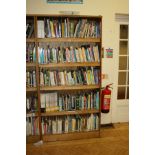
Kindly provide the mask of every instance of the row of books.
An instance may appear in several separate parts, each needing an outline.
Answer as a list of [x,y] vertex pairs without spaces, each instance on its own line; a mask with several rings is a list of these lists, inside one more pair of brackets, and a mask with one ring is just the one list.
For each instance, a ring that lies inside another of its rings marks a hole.
[[36,62],[36,54],[35,45],[32,43],[27,43],[26,46],[26,62]]
[[34,135],[39,135],[39,117],[26,117],[26,134],[27,136]]
[[40,73],[40,85],[43,86],[51,86],[68,85],[84,85],[99,84],[100,78],[100,70],[98,68],[90,67],[79,67],[79,69],[77,70],[72,70],[68,71],[68,70],[59,71],[55,70],[56,71],[45,70],[41,70]]
[[72,46],[68,47],[64,47],[50,48],[48,45],[46,48],[38,47],[38,60],[40,64],[53,63],[57,63],[62,62],[60,63],[71,62],[100,62],[100,56],[99,52],[98,45],[94,46],[88,45],[84,45],[80,47],[74,47]]
[[96,114],[91,114],[87,115],[74,115],[62,117],[63,116],[46,117],[42,117],[41,122],[42,129],[42,133],[43,135],[50,134],[57,134],[73,132],[87,131],[98,130],[99,128],[99,116]]
[[64,95],[55,93],[42,93],[41,96],[41,106],[42,112],[57,111],[69,111],[78,110],[95,109],[99,109],[99,91],[91,91],[93,92],[86,93],[82,93],[75,95],[68,94]]
[[26,71],[26,87],[36,87],[36,71],[34,70],[32,71]]
[[33,113],[38,111],[37,96],[36,95],[34,95],[26,97],[26,112],[28,113],[32,112],[30,113]]
[[89,92],[82,92],[75,95],[71,94],[57,94],[56,92],[52,93],[42,93],[40,94],[41,102],[41,112],[45,112],[62,111],[71,111],[80,110],[95,109],[99,110],[99,91],[93,91]]
[[44,20],[38,20],[37,23],[38,38],[53,38],[68,37],[90,38],[95,38],[100,37],[101,34],[99,33],[101,32],[100,27],[100,23],[91,19],[91,20],[86,19],[72,20],[68,18],[62,19],[56,19],[44,18]]
[[31,38],[34,32],[34,24],[31,22],[30,22],[26,24],[26,38]]

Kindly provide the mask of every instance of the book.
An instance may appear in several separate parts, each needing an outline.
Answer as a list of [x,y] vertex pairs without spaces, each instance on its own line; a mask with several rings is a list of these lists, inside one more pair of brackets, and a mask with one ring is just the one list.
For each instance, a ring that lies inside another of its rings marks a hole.
[[31,38],[34,31],[34,25],[32,25],[34,24],[30,25],[30,30],[28,34],[28,38]]
[[48,32],[47,19],[44,18],[44,30],[45,36],[47,39],[48,35]]
[[32,83],[33,87],[36,87],[36,72],[34,71],[32,72],[33,76],[32,74],[33,78],[32,80],[33,82],[32,81],[33,85]]
[[55,33],[53,20],[50,20],[50,24],[51,32],[51,37],[54,38],[56,37]]
[[65,25],[63,21],[61,24],[62,37],[65,37]]
[[64,19],[64,37],[68,37],[68,30],[67,27],[68,29],[67,23],[67,19]]
[[70,62],[70,58],[71,60],[70,56],[71,58],[70,52],[68,47],[67,46],[65,50],[66,56],[66,62]]
[[41,112],[45,112],[46,105],[46,101],[45,94],[40,94],[40,98],[41,106]]
[[80,19],[79,21],[76,25],[76,27],[74,33],[74,37],[77,37],[77,33],[80,25]]
[[47,24],[47,38],[51,38],[52,37],[50,24],[50,19],[48,19],[46,20]]
[[70,30],[71,28],[70,33],[70,37],[73,37],[74,35],[74,25],[75,27],[74,23],[75,25],[74,21],[71,21],[70,24]]
[[58,21],[58,29],[59,37],[62,37],[62,33],[61,26],[61,21]]
[[57,20],[54,20],[53,24],[54,26],[55,37],[58,38],[59,37],[58,26]]
[[84,57],[82,51],[81,47],[80,49],[79,47],[78,49],[80,57],[80,62],[84,62]]
[[36,51],[34,46],[33,51],[33,62],[36,62]]
[[69,37],[70,37],[70,22],[69,18],[66,18],[66,36]]
[[93,46],[94,55],[95,59],[96,62],[100,62],[99,55],[99,53],[98,46]]
[[74,50],[76,58],[76,62],[81,62],[79,52],[77,48],[74,49]]
[[51,86],[55,86],[56,85],[54,79],[54,72],[50,71],[50,84]]
[[52,133],[55,134],[57,133],[57,129],[56,120],[52,120]]
[[65,121],[65,128],[64,132],[67,133],[68,133],[68,126],[69,122],[68,121],[68,116],[66,116]]
[[83,62],[87,62],[85,52],[85,48],[83,46],[81,47],[82,53]]
[[37,23],[37,30],[38,34],[37,37],[40,38],[45,38],[45,33],[44,28],[45,30],[44,25],[44,20],[38,20]]

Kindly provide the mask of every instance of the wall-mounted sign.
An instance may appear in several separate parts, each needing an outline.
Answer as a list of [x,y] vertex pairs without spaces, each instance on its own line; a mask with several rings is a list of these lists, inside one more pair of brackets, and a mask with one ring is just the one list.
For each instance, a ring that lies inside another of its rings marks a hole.
[[71,4],[83,4],[83,0],[47,0],[47,3],[58,3]]
[[113,49],[109,48],[107,49],[106,50],[106,57],[109,58],[113,58]]

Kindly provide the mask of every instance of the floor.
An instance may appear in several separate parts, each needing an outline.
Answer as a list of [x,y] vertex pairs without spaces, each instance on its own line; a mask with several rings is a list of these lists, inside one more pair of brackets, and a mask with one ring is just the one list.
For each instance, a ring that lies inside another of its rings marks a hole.
[[129,153],[129,127],[128,123],[117,123],[119,124],[114,124],[113,127],[107,127],[101,128],[101,138],[96,138],[79,140],[58,142],[54,142],[44,143],[43,145],[39,146],[33,146],[33,144],[27,144],[27,151],[26,149],[27,155],[128,155]]

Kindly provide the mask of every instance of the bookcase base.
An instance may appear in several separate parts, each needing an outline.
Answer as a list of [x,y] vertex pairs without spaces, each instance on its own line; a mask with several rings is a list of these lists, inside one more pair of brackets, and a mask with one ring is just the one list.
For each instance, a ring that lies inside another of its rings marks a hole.
[[34,143],[40,140],[40,136],[26,136],[26,143]]
[[86,139],[91,138],[99,138],[100,136],[100,132],[98,131],[91,131],[89,132],[78,132],[80,133],[76,132],[72,133],[61,134],[45,135],[43,137],[43,141],[47,142],[51,141],[49,142],[53,141],[57,141],[70,140]]

